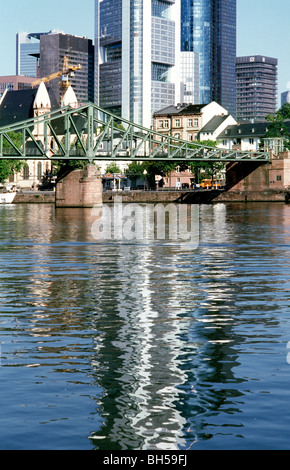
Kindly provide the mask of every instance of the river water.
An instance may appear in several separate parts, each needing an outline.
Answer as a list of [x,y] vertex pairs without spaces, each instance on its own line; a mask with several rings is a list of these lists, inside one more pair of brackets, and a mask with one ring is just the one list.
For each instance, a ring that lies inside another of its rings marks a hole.
[[254,449],[290,449],[290,258],[290,206],[280,203],[200,205],[199,245],[194,249],[155,243],[138,244],[96,240],[90,235],[94,215],[87,209],[55,209],[53,205],[22,205],[0,206],[0,340],[1,356],[0,379],[0,449],[175,450]]

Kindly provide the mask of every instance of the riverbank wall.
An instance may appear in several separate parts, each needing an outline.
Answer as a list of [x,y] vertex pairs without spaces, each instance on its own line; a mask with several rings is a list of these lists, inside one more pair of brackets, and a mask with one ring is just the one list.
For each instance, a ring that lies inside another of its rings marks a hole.
[[257,191],[235,191],[206,190],[202,191],[155,191],[149,192],[139,191],[121,192],[106,191],[103,195],[103,202],[108,203],[113,202],[116,196],[122,197],[122,202],[127,203],[168,203],[172,202],[177,203],[198,204],[202,204],[240,202],[288,202],[287,197],[287,192],[279,190]]
[[[242,202],[289,202],[290,198],[290,192],[278,190],[258,191],[224,191],[216,190],[194,191],[141,191],[107,191],[103,192],[103,203],[113,203],[116,196],[121,197],[123,203],[176,203],[199,204]],[[17,194],[14,201],[15,204],[46,204],[55,204],[56,200],[55,192],[31,192]]]
[[21,204],[40,203],[44,204],[51,203],[55,204],[55,192],[51,191],[31,191],[27,192],[21,192],[17,193],[14,200],[14,204]]
[[227,191],[222,194],[218,195],[212,202],[216,203],[223,202],[227,203],[228,202],[288,202],[287,197],[287,192],[280,190],[268,190],[266,191]]
[[183,203],[194,204],[211,203],[212,201],[222,191],[179,191],[181,190],[173,191],[139,191],[107,191],[103,193],[103,203],[112,203],[116,197],[121,197],[123,203]]

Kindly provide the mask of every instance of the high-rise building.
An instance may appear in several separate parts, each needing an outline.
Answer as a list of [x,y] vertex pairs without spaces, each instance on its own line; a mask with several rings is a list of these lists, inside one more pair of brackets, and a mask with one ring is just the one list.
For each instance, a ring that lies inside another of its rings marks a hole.
[[[57,34],[40,35],[40,78],[45,77],[57,72],[60,72],[63,68],[65,56],[67,57],[69,65],[74,66],[81,65],[81,69],[76,71],[73,76],[69,76],[69,80],[75,93],[79,104],[81,104],[94,101],[94,47],[91,39],[83,37],[79,37],[62,33],[55,33]],[[61,93],[59,83],[59,79],[55,79],[50,81],[48,85],[50,86],[58,103],[61,104]]]
[[199,87],[199,102],[206,104],[212,101],[216,101],[228,110],[230,114],[235,114],[235,72],[236,50],[236,0],[181,0],[181,51],[191,51],[199,54],[200,72]]
[[290,103],[290,92],[288,89],[288,91],[281,93],[281,106],[282,106],[287,103]]
[[26,76],[31,77],[38,77],[38,65],[40,49],[40,36],[43,35],[59,32],[62,31],[52,30],[46,33],[30,33],[24,32],[16,34],[16,75]]
[[236,60],[236,73],[237,93],[236,104],[237,102],[236,115],[237,121],[260,121],[265,119],[268,114],[273,113],[277,110],[278,59],[257,55],[253,56],[238,57]]
[[153,112],[157,110],[180,100],[179,60],[180,44],[180,0],[106,0],[96,0],[96,17],[95,40],[96,53],[95,76],[95,101],[103,108],[132,121],[147,126],[151,125]]
[[33,33],[32,36],[28,33],[18,33],[16,37],[16,75],[20,75],[32,77],[37,77],[37,59],[36,55],[39,55],[39,41],[35,39]]

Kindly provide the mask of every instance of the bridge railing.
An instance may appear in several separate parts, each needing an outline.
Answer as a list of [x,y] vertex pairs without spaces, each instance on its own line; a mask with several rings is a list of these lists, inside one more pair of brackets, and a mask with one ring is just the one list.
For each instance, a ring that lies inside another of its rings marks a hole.
[[[192,161],[253,161],[270,162],[270,154],[266,152],[248,152],[236,150],[229,150],[186,141],[148,129],[107,112],[89,102],[88,104],[76,109],[70,107],[66,107],[29,120],[17,123],[0,129],[0,158],[42,159],[63,160],[77,158],[91,161],[98,160],[113,160],[138,161],[146,159],[153,160]],[[14,134],[22,135],[15,144]]]

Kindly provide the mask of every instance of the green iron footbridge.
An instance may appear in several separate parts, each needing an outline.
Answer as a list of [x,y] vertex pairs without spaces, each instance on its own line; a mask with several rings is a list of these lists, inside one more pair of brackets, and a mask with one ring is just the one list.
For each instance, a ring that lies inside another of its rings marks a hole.
[[[249,161],[265,163],[270,162],[270,153],[219,149],[196,143],[186,141],[148,129],[109,113],[92,103],[76,108],[65,107],[31,119],[0,128],[0,159],[52,160],[85,160],[92,162],[97,160],[150,161],[207,161],[234,162]],[[13,137],[14,133],[18,133],[17,145]]]

